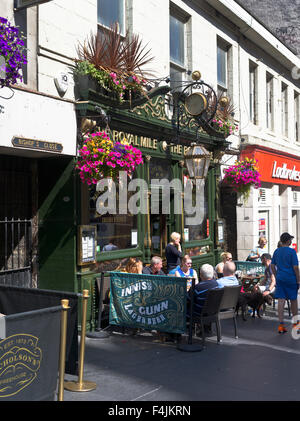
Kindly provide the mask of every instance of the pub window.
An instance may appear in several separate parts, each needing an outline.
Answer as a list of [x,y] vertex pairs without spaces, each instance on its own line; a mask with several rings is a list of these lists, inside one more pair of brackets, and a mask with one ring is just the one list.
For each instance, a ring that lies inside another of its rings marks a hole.
[[296,91],[294,94],[294,125],[295,133],[294,131],[295,141],[298,142],[300,141],[299,134],[299,130],[300,114],[299,116],[300,110],[300,106],[299,101],[300,97],[298,93]]
[[[192,183],[187,174],[185,172],[183,181],[185,194],[187,193],[187,190],[193,187],[192,192],[192,207],[197,209],[191,214],[185,205],[184,212],[184,229],[186,243],[187,242],[195,241],[200,242],[208,238],[210,234],[209,212],[208,209],[208,179],[199,181],[197,193],[198,199],[196,202],[196,186],[192,184]],[[194,250],[194,254],[201,254],[201,247],[198,247],[199,253]],[[191,223],[191,219],[198,222],[195,224]]]
[[[130,213],[124,214],[119,214],[119,193],[118,186],[116,183],[116,214],[111,214],[99,215],[96,208],[97,196],[95,186],[90,193],[90,225],[97,225],[97,251],[102,253],[133,248],[137,247],[138,243],[138,231],[137,227],[138,221],[138,215],[131,215]],[[136,193],[127,191],[127,204],[132,195]]]
[[281,118],[282,124],[281,122],[282,131],[282,135],[286,137],[288,137],[288,87],[286,84],[282,83],[281,88]]
[[268,129],[273,130],[273,76],[267,73],[266,78],[266,125]]
[[98,13],[97,11],[98,19],[98,24],[108,28],[110,28],[116,21],[119,25],[120,33],[124,35],[125,33],[125,0],[98,0]]
[[253,124],[257,124],[257,66],[250,62],[249,67],[249,102],[250,120]]

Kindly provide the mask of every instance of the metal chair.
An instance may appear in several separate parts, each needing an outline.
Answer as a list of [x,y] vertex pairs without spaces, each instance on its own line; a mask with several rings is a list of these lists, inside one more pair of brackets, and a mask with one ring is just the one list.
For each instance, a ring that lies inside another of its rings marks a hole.
[[202,343],[204,347],[205,341],[205,334],[204,325],[214,322],[216,324],[217,336],[218,344],[221,338],[220,335],[220,331],[219,312],[222,299],[224,292],[224,288],[217,288],[208,291],[205,302],[200,315],[194,315],[193,320],[194,323],[200,323],[202,332]]
[[[238,338],[237,331],[236,311],[236,307],[239,297],[241,286],[237,285],[238,286],[227,286],[223,288],[224,292],[220,306],[220,310],[218,314],[219,320],[222,320],[231,318],[233,319],[235,336],[236,340]],[[221,323],[220,326],[220,342],[222,341],[221,328]]]

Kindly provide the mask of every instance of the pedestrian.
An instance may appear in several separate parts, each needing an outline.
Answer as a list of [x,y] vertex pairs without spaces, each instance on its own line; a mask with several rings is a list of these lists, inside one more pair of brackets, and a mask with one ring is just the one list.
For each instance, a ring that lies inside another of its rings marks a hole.
[[178,277],[184,277],[188,278],[187,281],[187,290],[188,292],[192,285],[192,278],[196,279],[195,280],[195,284],[198,283],[198,278],[197,273],[192,267],[192,261],[189,255],[185,255],[182,260],[181,264],[177,270],[176,269],[175,276]]
[[231,261],[229,261],[224,264],[223,273],[224,277],[217,279],[217,284],[218,282],[219,287],[231,286],[235,286],[239,285],[239,282],[235,275],[236,269],[235,263]]
[[267,252],[266,247],[267,243],[267,239],[264,237],[260,237],[258,241],[258,247],[253,248],[247,258],[247,261],[257,262],[261,262],[261,256],[262,254]]
[[182,252],[180,241],[181,240],[181,236],[178,232],[173,232],[171,235],[171,239],[170,243],[166,246],[165,253],[166,258],[167,262],[167,273],[168,273],[173,269],[174,269],[179,265],[181,264]]
[[150,266],[147,266],[143,268],[142,272],[143,274],[154,275],[164,275],[165,277],[165,273],[162,271],[162,267],[163,265],[161,257],[157,256],[153,256],[151,260]]
[[216,265],[215,270],[217,274],[218,278],[220,278],[224,276],[223,273],[224,264],[227,262],[232,261],[232,254],[229,252],[224,252],[220,254],[221,258],[221,262]]
[[299,264],[297,255],[295,250],[289,247],[292,242],[293,236],[286,232],[281,235],[280,239],[282,246],[276,249],[272,257],[271,267],[276,279],[276,283],[275,296],[278,300],[278,316],[279,320],[278,333],[285,333],[287,330],[284,324],[283,319],[285,300],[290,300],[291,304],[291,309],[293,316],[293,328],[298,328],[300,324],[296,319],[298,314],[298,303],[297,299],[298,295],[298,290],[300,283]]

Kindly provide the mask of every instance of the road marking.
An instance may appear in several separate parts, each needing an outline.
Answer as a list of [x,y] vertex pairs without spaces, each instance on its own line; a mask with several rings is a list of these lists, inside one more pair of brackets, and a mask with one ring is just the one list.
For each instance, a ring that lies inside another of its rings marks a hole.
[[163,386],[159,386],[159,387],[142,395],[134,399],[131,399],[131,401],[135,401],[144,397],[157,391],[161,389],[162,387]]

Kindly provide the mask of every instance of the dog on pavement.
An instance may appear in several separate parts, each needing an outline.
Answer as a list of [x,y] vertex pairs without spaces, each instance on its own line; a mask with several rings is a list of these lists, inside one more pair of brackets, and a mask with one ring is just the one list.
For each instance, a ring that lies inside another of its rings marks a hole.
[[255,312],[257,315],[257,317],[261,318],[261,309],[265,310],[266,304],[272,305],[272,297],[269,295],[264,296],[260,291],[255,290],[251,292],[240,293],[238,301],[236,308],[236,315],[241,307],[242,318],[246,322],[247,307],[252,307],[253,311],[252,317],[255,318]]

